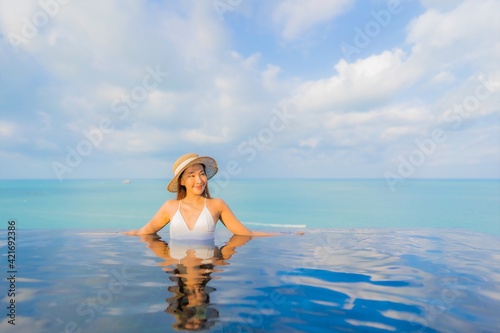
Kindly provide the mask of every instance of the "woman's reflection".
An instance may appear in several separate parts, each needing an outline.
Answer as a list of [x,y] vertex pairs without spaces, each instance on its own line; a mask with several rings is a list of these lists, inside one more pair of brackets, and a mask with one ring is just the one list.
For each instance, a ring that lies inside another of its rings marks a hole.
[[170,304],[165,311],[175,316],[176,323],[172,326],[176,329],[193,330],[205,329],[213,326],[219,317],[219,313],[214,304],[210,302],[210,295],[216,289],[207,285],[209,281],[217,277],[212,277],[211,273],[222,270],[215,269],[220,266],[228,265],[228,261],[236,252],[236,247],[244,245],[252,238],[248,236],[233,235],[227,243],[220,248],[216,246],[213,239],[205,242],[198,242],[172,241],[168,244],[156,235],[144,235],[140,237],[156,255],[165,261],[158,264],[167,272],[171,274],[170,279],[176,284],[167,288],[174,296],[166,300]]

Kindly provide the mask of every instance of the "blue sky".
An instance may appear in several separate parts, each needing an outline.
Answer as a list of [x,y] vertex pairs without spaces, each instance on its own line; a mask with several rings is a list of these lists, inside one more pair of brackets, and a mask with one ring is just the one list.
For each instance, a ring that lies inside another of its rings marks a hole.
[[445,1],[320,0],[256,1],[245,0],[173,1],[80,1],[62,0],[16,1],[0,0],[0,143],[0,178],[169,178],[173,161],[184,153],[195,152],[217,158],[222,175],[244,178],[263,177],[320,178],[384,178],[393,184],[410,178],[498,178],[500,174],[500,120],[499,116],[500,66],[500,2],[495,0]]

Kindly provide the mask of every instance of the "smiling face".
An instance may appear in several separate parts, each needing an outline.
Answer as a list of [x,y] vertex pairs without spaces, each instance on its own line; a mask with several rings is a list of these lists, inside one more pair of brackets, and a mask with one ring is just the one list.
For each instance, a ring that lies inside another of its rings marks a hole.
[[187,168],[183,173],[180,179],[180,184],[186,188],[186,193],[192,193],[196,195],[203,195],[207,184],[207,178],[203,164],[196,164]]

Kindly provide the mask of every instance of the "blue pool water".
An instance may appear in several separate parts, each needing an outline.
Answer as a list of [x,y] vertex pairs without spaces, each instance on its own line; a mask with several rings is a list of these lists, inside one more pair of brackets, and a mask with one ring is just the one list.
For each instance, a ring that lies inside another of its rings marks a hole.
[[[305,235],[250,239],[243,237],[232,237],[222,229],[217,231],[215,247],[204,248],[169,243],[167,234],[164,239],[129,237],[110,229],[22,230],[17,231],[16,326],[9,325],[3,313],[0,325],[0,332],[172,332],[180,328],[203,329],[209,332],[486,332],[498,332],[500,321],[497,312],[500,305],[500,241],[498,237],[470,231],[423,229],[379,229],[317,229],[308,231]],[[6,253],[6,232],[1,232],[0,251]],[[2,311],[6,313],[7,297],[2,294]]]
[[[161,239],[123,236],[120,231],[141,227],[172,194],[165,192],[165,180],[132,180],[132,184],[124,184],[119,180],[0,180],[0,309],[0,332],[169,332],[185,329],[219,332],[499,332],[500,282],[500,180],[407,180],[393,192],[383,180],[233,180],[227,184],[212,182],[212,194],[224,198],[238,217],[254,230],[291,231],[303,230],[306,234],[252,239],[231,236],[221,224],[217,227],[215,244],[177,244],[169,242],[168,227],[160,232]],[[16,220],[15,296],[9,296],[11,285],[8,263],[7,223]],[[16,326],[9,324],[8,306],[14,299]]]

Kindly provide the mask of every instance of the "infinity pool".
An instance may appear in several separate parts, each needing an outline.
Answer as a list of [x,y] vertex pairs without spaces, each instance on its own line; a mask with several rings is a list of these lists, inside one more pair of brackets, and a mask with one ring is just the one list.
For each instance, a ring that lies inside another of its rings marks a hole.
[[[7,270],[2,269],[2,316],[0,332],[168,332],[180,330],[226,332],[498,332],[500,300],[500,237],[453,229],[316,229],[307,231],[305,235],[262,238],[231,237],[225,230],[218,231],[215,244],[174,244],[167,239],[130,237],[122,235],[119,230],[18,230],[17,235],[15,297],[8,297],[5,286],[9,286]],[[0,235],[2,268],[7,261],[6,232]],[[11,298],[15,298],[15,326],[9,324],[8,307]]]

